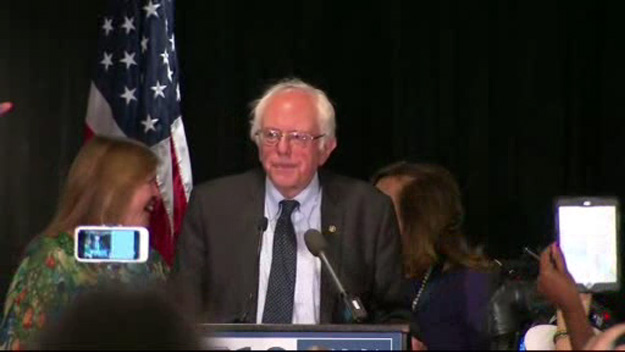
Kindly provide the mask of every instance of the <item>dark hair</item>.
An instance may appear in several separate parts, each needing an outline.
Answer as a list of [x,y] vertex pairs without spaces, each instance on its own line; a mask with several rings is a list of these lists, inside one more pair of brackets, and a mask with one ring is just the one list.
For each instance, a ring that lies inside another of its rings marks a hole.
[[461,192],[457,182],[452,174],[444,167],[433,164],[412,164],[404,162],[400,162],[388,166],[377,172],[372,178],[372,182],[376,183],[387,177],[401,179],[403,183],[398,199],[398,215],[402,230],[403,254],[403,260],[406,273],[411,277],[422,277],[430,266],[439,263],[443,263],[448,267],[466,267],[476,269],[484,269],[488,267],[487,260],[470,249],[462,229],[464,214]]
[[61,316],[57,324],[49,324],[42,331],[37,343],[39,349],[51,350],[116,349],[143,349],[148,350],[159,349],[197,349],[201,347],[195,330],[188,320],[179,313],[164,292],[153,290],[134,290],[123,287],[108,287],[82,293]]

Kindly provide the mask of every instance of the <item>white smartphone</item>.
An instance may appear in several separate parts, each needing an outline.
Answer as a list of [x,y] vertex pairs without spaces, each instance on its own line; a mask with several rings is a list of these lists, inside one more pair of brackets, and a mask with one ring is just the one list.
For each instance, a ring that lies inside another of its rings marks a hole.
[[565,258],[568,269],[578,285],[579,290],[586,292],[599,292],[619,290],[620,286],[620,259],[618,254],[619,242],[618,236],[620,229],[619,199],[612,197],[558,197],[555,202],[556,212],[556,228],[559,244]]
[[80,262],[113,262],[138,263],[147,261],[149,250],[149,233],[147,229],[143,227],[99,226],[80,226],[75,229],[74,239],[75,245],[74,251],[76,259]]

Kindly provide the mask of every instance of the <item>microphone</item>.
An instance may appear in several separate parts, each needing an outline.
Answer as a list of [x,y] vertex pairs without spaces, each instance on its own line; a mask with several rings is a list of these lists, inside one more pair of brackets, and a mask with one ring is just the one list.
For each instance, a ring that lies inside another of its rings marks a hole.
[[249,323],[247,321],[253,302],[254,294],[258,289],[258,281],[260,261],[260,254],[261,252],[263,235],[266,230],[268,226],[268,219],[263,216],[259,221],[257,225],[257,235],[258,239],[257,246],[255,273],[254,279],[256,283],[254,287],[255,291],[250,292],[247,298],[244,311],[240,318],[235,321],[235,323]]
[[7,113],[11,111],[13,109],[14,105],[12,102],[2,102],[4,103],[0,103],[0,116],[2,116]]
[[348,294],[329,261],[325,253],[325,249],[327,248],[327,242],[321,233],[317,230],[313,229],[308,229],[304,235],[306,245],[309,251],[316,257],[320,258],[322,262],[325,266],[339,291],[340,295],[348,309],[353,320],[357,322],[361,322],[367,319],[367,313],[365,307],[357,296]]

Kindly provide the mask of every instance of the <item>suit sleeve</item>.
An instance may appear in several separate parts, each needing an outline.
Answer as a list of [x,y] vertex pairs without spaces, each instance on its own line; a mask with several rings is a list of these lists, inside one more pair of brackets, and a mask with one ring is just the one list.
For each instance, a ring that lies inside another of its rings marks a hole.
[[178,240],[174,265],[169,286],[172,293],[176,299],[177,304],[190,316],[200,319],[205,309],[204,302],[204,275],[206,259],[206,242],[205,225],[203,222],[203,210],[202,198],[198,193],[194,192],[191,197],[183,223],[181,234]]
[[410,315],[405,301],[404,288],[404,277],[401,256],[401,248],[399,232],[396,218],[393,207],[389,199],[384,204],[382,211],[381,223],[375,243],[376,247],[375,276],[374,289],[376,300],[373,313],[373,321],[377,323],[401,323],[409,321]]

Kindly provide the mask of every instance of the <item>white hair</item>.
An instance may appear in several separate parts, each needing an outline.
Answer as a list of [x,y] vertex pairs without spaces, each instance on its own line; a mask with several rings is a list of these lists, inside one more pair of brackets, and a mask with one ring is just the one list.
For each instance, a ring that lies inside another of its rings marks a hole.
[[[251,104],[252,110],[250,122],[251,126],[250,133],[250,137],[258,146],[259,142],[256,133],[261,129],[261,117],[267,104],[272,97],[281,92],[292,90],[302,90],[314,97],[317,109],[317,116],[318,122],[321,132],[326,138],[333,139],[335,138],[336,123],[335,118],[335,111],[333,106],[323,91],[297,78],[290,78],[281,81],[269,87],[263,94],[260,99],[256,100]],[[325,147],[325,137],[320,140],[320,148]]]

